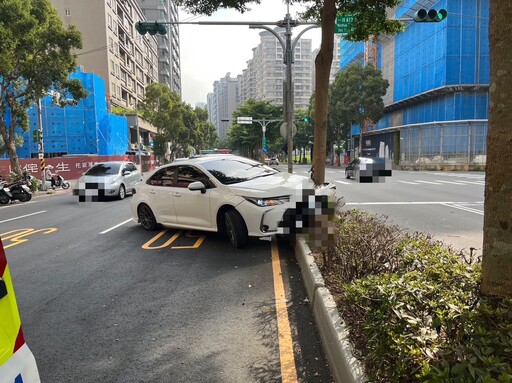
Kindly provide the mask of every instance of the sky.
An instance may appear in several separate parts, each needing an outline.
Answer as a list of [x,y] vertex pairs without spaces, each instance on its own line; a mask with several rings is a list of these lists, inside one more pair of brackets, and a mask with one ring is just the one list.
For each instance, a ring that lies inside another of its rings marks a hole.
[[[217,26],[191,25],[180,25],[180,46],[182,99],[193,107],[199,102],[207,102],[207,94],[213,92],[213,83],[230,73],[231,77],[237,77],[247,66],[247,61],[252,58],[252,51],[260,42],[259,34],[264,29],[249,29],[248,25],[236,26],[221,25]],[[221,10],[216,12],[211,16],[195,16],[180,10],[179,21],[226,21],[275,22],[284,19],[287,12],[287,4],[281,0],[262,0],[260,5],[253,4],[251,10],[243,14],[233,10]],[[320,27],[306,32],[300,38],[312,40],[312,49],[319,48],[321,39]],[[294,5],[289,8],[293,19],[297,19],[297,12],[305,9],[299,5]],[[292,29],[292,41],[305,26],[300,26]]]

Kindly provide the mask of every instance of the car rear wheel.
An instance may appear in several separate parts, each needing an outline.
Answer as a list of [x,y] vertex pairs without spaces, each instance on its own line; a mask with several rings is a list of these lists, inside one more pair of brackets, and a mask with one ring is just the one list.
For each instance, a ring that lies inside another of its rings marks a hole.
[[120,200],[124,199],[126,196],[126,190],[124,185],[121,185],[119,189],[118,198]]
[[145,205],[142,205],[138,207],[138,218],[140,223],[143,228],[150,231],[154,230],[157,226],[157,222],[149,206]]
[[236,248],[241,248],[248,244],[248,234],[246,226],[244,220],[238,212],[234,210],[230,210],[225,213],[225,219],[226,231],[230,241],[232,245]]

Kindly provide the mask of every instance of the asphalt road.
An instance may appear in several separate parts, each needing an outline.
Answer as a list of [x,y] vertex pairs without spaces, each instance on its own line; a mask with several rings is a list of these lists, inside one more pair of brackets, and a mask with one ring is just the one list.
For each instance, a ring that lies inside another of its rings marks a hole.
[[[418,231],[430,233],[436,238],[443,241],[457,249],[464,249],[475,248],[477,252],[481,254],[483,239],[483,217],[485,174],[481,172],[438,172],[416,171],[393,171],[391,177],[385,177],[384,182],[372,183],[360,183],[353,179],[346,179],[343,167],[327,167],[326,172],[326,181],[333,181],[337,186],[337,194],[344,197],[346,202],[345,209],[356,208],[373,213],[386,215],[390,223],[396,224],[410,231]],[[294,165],[294,172],[307,175],[310,165]]]
[[[66,194],[35,198],[31,202],[0,207],[0,232],[12,274],[27,343],[35,355],[43,382],[274,382],[289,381],[331,383],[330,371],[325,359],[294,255],[284,242],[273,248],[271,241],[252,240],[246,249],[234,250],[226,238],[213,234],[181,232],[170,230],[155,238],[160,231],[147,232],[131,220],[128,207],[130,200],[78,204],[77,197]],[[285,320],[289,322],[288,333],[282,328]],[[278,281],[282,284],[282,292],[277,289]]]

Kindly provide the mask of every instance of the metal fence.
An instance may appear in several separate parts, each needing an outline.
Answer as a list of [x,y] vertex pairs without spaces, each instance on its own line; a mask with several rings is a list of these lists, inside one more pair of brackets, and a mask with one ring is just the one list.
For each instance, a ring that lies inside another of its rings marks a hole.
[[451,121],[416,124],[399,127],[400,133],[400,165],[410,166],[423,165],[486,165],[486,149],[488,125],[488,120],[460,120],[458,121]]

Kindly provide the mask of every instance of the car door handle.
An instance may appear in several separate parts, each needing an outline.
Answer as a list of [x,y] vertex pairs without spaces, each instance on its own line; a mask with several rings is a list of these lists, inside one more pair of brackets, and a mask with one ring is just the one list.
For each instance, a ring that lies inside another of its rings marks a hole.
[[7,294],[8,294],[6,284],[4,280],[0,278],[0,299],[4,298]]

